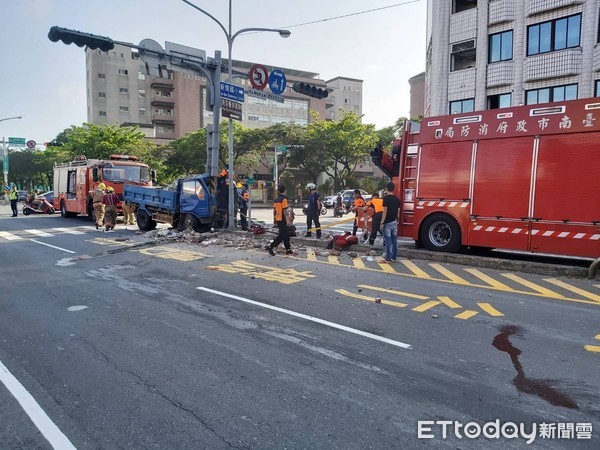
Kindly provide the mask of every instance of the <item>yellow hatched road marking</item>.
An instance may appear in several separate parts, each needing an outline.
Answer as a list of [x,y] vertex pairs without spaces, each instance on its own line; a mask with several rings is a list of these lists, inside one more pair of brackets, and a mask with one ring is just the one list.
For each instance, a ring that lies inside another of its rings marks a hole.
[[454,318],[463,319],[461,320],[466,320],[478,314],[478,312],[473,310],[465,310],[465,311],[461,313],[454,316]]
[[580,295],[589,299],[600,303],[600,295],[595,294],[587,291],[583,289],[576,287],[557,279],[550,278],[543,280],[570,291]]
[[443,303],[447,306],[453,309],[457,309],[462,307],[458,304],[446,296],[438,296],[437,298]]
[[600,353],[600,346],[585,345],[584,348],[588,351],[592,352],[596,352]]
[[406,267],[415,275],[420,278],[431,278],[429,274],[428,274],[411,261],[409,260],[400,260],[401,263]]
[[387,273],[397,273],[391,266],[389,263],[378,263],[379,266],[382,270],[383,271]]
[[470,283],[464,279],[452,272],[448,269],[440,264],[436,263],[431,263],[430,266],[431,267],[439,272],[455,283],[460,284],[469,285]]
[[339,258],[337,256],[329,255],[328,258],[329,263],[336,264],[340,264]]
[[356,257],[358,258],[353,258],[352,260],[354,267],[361,269],[367,268],[366,267],[366,266],[360,257]]
[[[353,293],[343,289],[339,289],[334,292],[347,296],[355,298],[372,302],[375,302],[375,298]],[[405,303],[382,299],[381,302],[383,304],[399,307],[405,307],[408,305]]]
[[494,317],[502,317],[505,315],[504,314],[494,308],[491,304],[487,303],[477,303],[480,308],[484,311],[490,315]]
[[312,261],[317,261],[317,258],[315,253],[313,249],[309,248],[307,251],[307,260]]
[[423,312],[436,306],[442,303],[439,301],[430,301],[411,309],[413,310],[411,311],[422,312]]
[[501,275],[511,280],[527,287],[546,296],[554,298],[562,298],[565,297],[551,290],[537,284],[531,282],[517,275],[510,273],[505,273]]
[[391,289],[387,289],[379,287],[361,284],[357,287],[361,288],[373,290],[380,292],[388,293],[396,295],[401,296],[422,300],[426,300],[430,297],[421,295],[404,292]]
[[487,283],[491,286],[499,290],[508,291],[513,291],[513,289],[506,285],[494,279],[482,272],[476,269],[469,268],[465,269],[465,270],[481,280]]

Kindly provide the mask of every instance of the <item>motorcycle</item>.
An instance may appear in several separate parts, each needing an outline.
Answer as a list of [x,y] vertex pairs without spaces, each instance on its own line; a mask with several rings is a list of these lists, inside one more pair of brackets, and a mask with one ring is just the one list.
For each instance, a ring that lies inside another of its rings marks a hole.
[[340,206],[335,206],[334,209],[333,213],[334,217],[342,217],[342,216],[350,213],[351,212],[351,208],[347,208],[343,205],[338,205]]
[[33,199],[28,196],[25,201],[22,211],[24,215],[37,214],[55,214],[55,208],[48,201],[45,197],[41,197],[37,199]]
[[[320,215],[326,215],[327,213],[327,208],[322,204],[321,210],[320,211]],[[302,211],[304,215],[307,215],[308,208],[308,204],[304,204]]]

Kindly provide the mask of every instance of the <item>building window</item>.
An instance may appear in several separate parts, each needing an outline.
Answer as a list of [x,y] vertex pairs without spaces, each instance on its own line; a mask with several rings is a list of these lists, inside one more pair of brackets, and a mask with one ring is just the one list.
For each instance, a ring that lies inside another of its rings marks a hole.
[[475,40],[466,41],[452,44],[451,49],[451,71],[456,71],[475,67],[476,59],[476,49]]
[[145,116],[146,108],[140,107],[138,111],[138,115],[141,116]]
[[466,99],[460,100],[450,102],[450,114],[456,114],[470,112],[474,111],[474,99]]
[[287,123],[291,123],[292,121],[292,119],[288,117],[276,116],[272,116],[271,118],[271,122],[272,124]]
[[294,109],[303,110],[307,110],[308,108],[308,102],[304,101],[294,101]]
[[118,69],[119,76],[120,75],[128,75],[128,70],[126,69]]
[[599,97],[600,95],[600,80],[595,80],[594,85],[594,95],[595,97]]
[[527,43],[527,56],[569,48],[580,47],[581,21],[581,14],[575,15],[533,25],[528,27]]
[[98,97],[101,98],[106,98],[106,93],[104,92],[98,92]]
[[105,74],[103,73],[98,73],[98,78],[103,79],[105,79]]
[[128,112],[129,110],[129,108],[125,106],[120,106],[119,109],[120,112]]
[[141,98],[145,98],[146,94],[145,95],[145,91],[144,89],[140,89],[139,91],[138,89],[138,97]]
[[487,101],[488,105],[488,109],[506,108],[511,106],[511,93],[501,94],[496,95],[488,96]]
[[138,71],[138,80],[145,80],[145,75],[142,71]]
[[489,63],[501,61],[511,60],[513,56],[513,31],[511,30],[504,32],[490,35],[489,40]]
[[119,93],[122,94],[128,94],[128,88],[119,88]]
[[478,7],[477,6],[477,0],[453,0],[453,8],[452,12],[454,13],[458,13],[464,11]]
[[535,104],[572,100],[577,99],[578,84],[571,84],[569,85],[556,86],[552,87],[530,90],[526,91],[526,104],[530,105]]
[[248,114],[248,121],[251,122],[269,122],[269,116],[265,115],[255,114]]
[[302,126],[306,126],[308,124],[308,120],[306,119],[294,119],[294,124],[297,125]]
[[99,111],[98,113],[99,117],[106,117],[107,114],[106,111]]

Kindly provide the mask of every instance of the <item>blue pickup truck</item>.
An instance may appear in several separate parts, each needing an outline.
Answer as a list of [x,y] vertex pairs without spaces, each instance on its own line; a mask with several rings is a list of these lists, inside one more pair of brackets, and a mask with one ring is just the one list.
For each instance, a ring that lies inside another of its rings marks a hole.
[[167,188],[150,187],[131,185],[124,185],[123,199],[134,206],[138,225],[141,231],[149,231],[156,228],[157,222],[168,223],[179,230],[190,229],[197,231],[206,231],[213,227],[218,227],[222,226],[226,217],[218,207],[216,196],[212,194],[209,188],[212,178],[208,175],[198,175],[178,180]]

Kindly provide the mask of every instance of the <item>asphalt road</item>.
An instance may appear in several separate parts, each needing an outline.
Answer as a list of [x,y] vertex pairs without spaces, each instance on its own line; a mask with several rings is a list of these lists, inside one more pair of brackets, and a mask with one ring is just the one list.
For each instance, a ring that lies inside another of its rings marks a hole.
[[[404,260],[392,266],[375,261],[319,254],[319,250],[299,251],[295,257],[270,256],[261,249],[238,249],[234,246],[155,242],[144,246],[144,237],[122,227],[111,233],[98,232],[84,219],[37,216],[11,218],[0,207],[0,257],[3,262],[3,285],[0,296],[0,363],[0,433],[1,448],[59,448],[68,441],[76,448],[342,448],[346,449],[431,447],[436,448],[525,448],[525,439],[458,439],[453,432],[443,440],[441,425],[433,426],[434,439],[418,439],[418,421],[509,422],[526,425],[563,423],[561,438],[535,440],[533,448],[598,448],[600,437],[600,393],[597,382],[600,357],[600,283],[586,280],[555,278]],[[591,439],[566,439],[569,435],[585,437],[586,424],[591,424]]]

